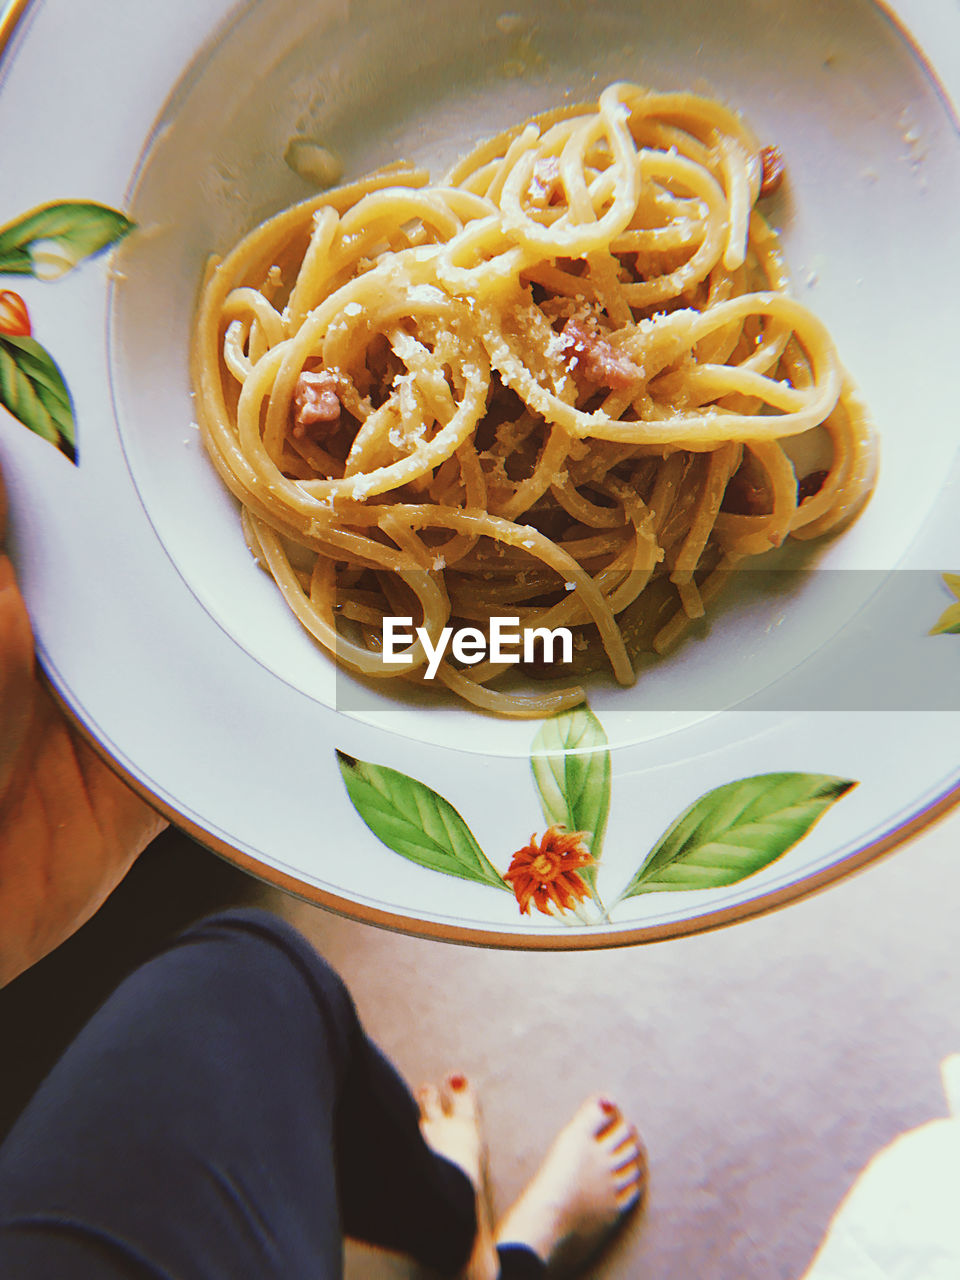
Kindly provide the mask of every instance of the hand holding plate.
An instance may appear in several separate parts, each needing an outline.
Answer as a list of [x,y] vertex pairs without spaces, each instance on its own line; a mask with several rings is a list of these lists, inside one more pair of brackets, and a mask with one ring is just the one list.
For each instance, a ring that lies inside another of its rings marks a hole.
[[[134,860],[167,823],[137,796],[100,759],[64,716],[37,669],[30,623],[9,557],[0,550],[0,986],[60,944],[93,914],[125,874]],[[0,549],[4,545],[7,506],[0,476]]]

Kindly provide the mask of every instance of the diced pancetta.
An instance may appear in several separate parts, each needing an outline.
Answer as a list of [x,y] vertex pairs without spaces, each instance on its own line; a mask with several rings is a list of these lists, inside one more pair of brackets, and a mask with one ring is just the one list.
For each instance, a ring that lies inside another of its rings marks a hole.
[[323,369],[316,371],[305,370],[299,375],[295,388],[293,400],[293,423],[292,434],[298,438],[304,437],[309,428],[318,424],[330,425],[339,423],[342,406],[337,391],[337,379],[333,374]]
[[577,317],[572,317],[566,322],[560,336],[561,342],[560,349],[575,380],[596,387],[606,387],[612,390],[625,389],[643,376],[637,366],[623,353],[619,351],[598,331],[589,327]]

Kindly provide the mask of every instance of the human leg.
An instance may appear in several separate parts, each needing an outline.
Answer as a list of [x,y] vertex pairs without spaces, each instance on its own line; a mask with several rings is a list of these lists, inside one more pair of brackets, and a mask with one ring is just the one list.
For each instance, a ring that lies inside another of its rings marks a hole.
[[536,1276],[581,1274],[583,1266],[593,1258],[642,1199],[646,1182],[646,1156],[634,1127],[624,1120],[615,1104],[598,1097],[588,1098],[558,1135],[534,1178],[498,1225],[495,1236],[501,1263],[501,1280],[536,1280]]
[[[475,1226],[472,1187],[462,1170],[429,1150],[419,1133],[417,1108],[392,1069],[364,1036],[344,986],[298,933],[262,912],[242,911],[204,921],[125,981],[87,1026],[45,1082],[0,1152],[0,1272],[12,1277],[47,1274],[35,1261],[57,1254],[57,1273],[75,1277],[125,1275],[196,1280],[337,1277],[341,1270],[341,1214],[373,1242],[415,1253],[423,1262],[453,1271],[469,1250]],[[375,1171],[373,1183],[348,1171],[341,1190],[334,1152],[348,1149],[347,1169]],[[385,1201],[389,1212],[381,1219],[375,1208]]]
[[[480,1196],[477,1241],[463,1280],[544,1280],[548,1277],[585,1275],[588,1266],[640,1203],[646,1190],[646,1155],[634,1126],[625,1120],[616,1104],[598,1096],[588,1098],[557,1136],[536,1174],[494,1231],[486,1220],[484,1196]],[[470,1170],[472,1180],[482,1189],[484,1173],[477,1102],[469,1082],[462,1076],[449,1076],[441,1089],[429,1085],[418,1091],[426,1140],[441,1150],[453,1150],[456,1159]]]
[[35,1280],[38,1275],[71,1275],[71,1279],[256,1280],[338,1277],[341,1269],[341,1223],[356,1235],[451,1273],[464,1261],[476,1236],[469,1280],[534,1280],[565,1259],[575,1264],[597,1247],[642,1194],[644,1164],[635,1133],[597,1099],[589,1101],[559,1137],[537,1176],[497,1230],[497,1247],[485,1222],[478,1235],[474,1192],[480,1183],[481,1147],[476,1103],[468,1082],[450,1076],[442,1089],[422,1092],[419,1109],[390,1065],[364,1035],[343,984],[298,933],[265,913],[242,911],[204,921],[120,986],[51,1074],[0,1151],[0,1272],[9,1280]]

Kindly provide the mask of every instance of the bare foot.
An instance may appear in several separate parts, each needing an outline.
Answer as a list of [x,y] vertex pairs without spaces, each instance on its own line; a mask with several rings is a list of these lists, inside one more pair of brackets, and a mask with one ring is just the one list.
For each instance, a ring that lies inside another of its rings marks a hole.
[[485,1169],[486,1153],[483,1139],[478,1101],[470,1081],[463,1075],[455,1073],[447,1076],[441,1086],[424,1085],[417,1092],[420,1114],[420,1127],[425,1140],[434,1151],[450,1160],[463,1170],[475,1188],[478,1232],[471,1258],[462,1274],[463,1280],[495,1280],[500,1270],[493,1240],[485,1186]]
[[617,1106],[598,1096],[587,1099],[555,1140],[540,1169],[497,1228],[496,1244],[522,1244],[533,1250],[547,1265],[549,1275],[565,1274],[580,1268],[602,1246],[643,1197],[646,1183],[646,1155],[635,1129],[623,1119]]

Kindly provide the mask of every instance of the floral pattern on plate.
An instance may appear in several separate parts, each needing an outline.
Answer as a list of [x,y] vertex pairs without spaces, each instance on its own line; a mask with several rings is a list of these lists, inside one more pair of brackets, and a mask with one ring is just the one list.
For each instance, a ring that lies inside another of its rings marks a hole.
[[532,775],[548,830],[515,852],[503,873],[484,853],[463,816],[443,797],[414,777],[337,752],[340,768],[351,802],[367,826],[389,849],[426,868],[514,893],[521,913],[539,912],[566,922],[593,925],[610,922],[610,914],[623,900],[649,893],[718,888],[733,885],[763,869],[799,842],[832,805],[858,784],[853,780],[818,773],[772,772],[737,779],[704,793],[686,808],[643,857],[634,875],[606,907],[597,882],[612,789],[612,772],[607,737],[598,719],[585,705],[547,719],[535,737],[531,752]]
[[[69,391],[56,362],[32,334],[32,324],[26,304],[18,292],[5,288],[0,293],[0,402],[26,427],[54,445],[71,461],[77,462],[76,425]],[[91,202],[66,201],[42,205],[0,228],[0,274],[29,276],[46,281],[58,279],[83,261],[118,243],[135,225],[117,210]]]

